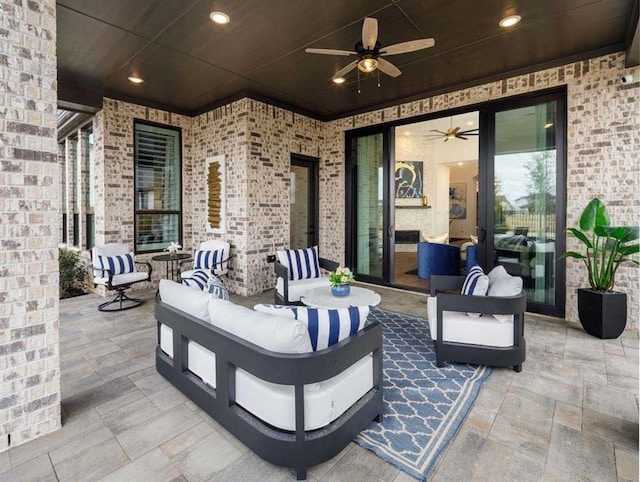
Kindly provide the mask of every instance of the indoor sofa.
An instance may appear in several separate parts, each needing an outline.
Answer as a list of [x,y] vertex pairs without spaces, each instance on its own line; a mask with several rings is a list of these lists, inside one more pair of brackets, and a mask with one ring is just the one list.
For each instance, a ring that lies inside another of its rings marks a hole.
[[381,421],[383,411],[382,390],[382,325],[377,321],[366,324],[356,333],[327,348],[313,352],[306,325],[299,321],[255,311],[211,296],[206,292],[162,279],[155,303],[155,314],[158,324],[158,345],[156,351],[156,365],[157,371],[261,458],[271,463],[296,469],[297,480],[305,479],[307,468],[334,457],[374,420]]

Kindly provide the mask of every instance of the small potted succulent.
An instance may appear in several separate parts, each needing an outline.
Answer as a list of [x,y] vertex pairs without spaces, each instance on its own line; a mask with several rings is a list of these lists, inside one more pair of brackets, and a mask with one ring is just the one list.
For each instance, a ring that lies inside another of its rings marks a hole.
[[329,273],[329,279],[331,287],[331,292],[333,296],[342,297],[347,297],[350,293],[350,283],[354,281],[354,276],[351,270],[347,267],[339,267],[333,272]]
[[639,231],[637,226],[611,226],[610,219],[605,206],[597,197],[588,203],[581,216],[578,228],[568,228],[569,232],[575,236],[584,246],[584,252],[569,251],[563,254],[562,258],[573,258],[582,260],[587,268],[590,288],[578,288],[578,309],[580,322],[587,333],[602,339],[616,338],[622,334],[626,325],[627,309],[626,294],[614,291],[616,273],[622,263],[629,262],[640,265],[632,256],[640,251],[640,247],[638,243]]

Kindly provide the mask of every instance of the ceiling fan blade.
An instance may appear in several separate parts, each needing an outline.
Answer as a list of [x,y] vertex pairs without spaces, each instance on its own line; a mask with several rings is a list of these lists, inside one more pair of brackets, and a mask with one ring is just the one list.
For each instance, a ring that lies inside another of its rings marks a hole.
[[444,142],[448,142],[449,138],[450,137],[445,137]]
[[394,78],[400,76],[402,72],[394,65],[390,62],[382,58],[378,58],[378,67],[381,71],[390,76]]
[[469,130],[461,131],[460,134],[467,135],[479,135],[479,129],[471,129]]
[[461,135],[457,135],[456,138],[463,140],[468,140],[468,138]]
[[431,129],[430,132],[436,132],[442,135],[447,135],[447,133],[443,131],[435,129]]
[[332,49],[307,48],[304,52],[316,54],[335,55],[346,56],[353,55],[357,55],[357,53],[353,51],[340,50]]
[[411,52],[427,48],[433,47],[435,43],[434,39],[430,38],[425,39],[421,39],[404,42],[385,47],[381,51],[381,55],[393,55]]
[[363,21],[362,36],[362,43],[364,48],[368,50],[372,50],[375,46],[378,38],[378,24],[377,19],[368,17]]
[[355,68],[356,68],[357,64],[358,64],[358,60],[355,60],[344,67],[333,75],[332,79],[334,79],[342,77],[349,72]]
[[460,127],[457,127],[453,129],[452,133],[455,135],[457,135],[458,131],[459,133]]

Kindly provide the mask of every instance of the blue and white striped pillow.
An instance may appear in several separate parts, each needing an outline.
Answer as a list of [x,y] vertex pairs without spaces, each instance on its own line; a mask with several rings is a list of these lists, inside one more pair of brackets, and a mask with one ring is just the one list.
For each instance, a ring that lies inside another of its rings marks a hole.
[[[134,260],[134,256],[132,252],[125,255],[107,256],[97,256],[102,269],[107,269],[114,275],[130,273],[135,272]],[[102,277],[108,277],[108,273],[103,272]]]
[[224,252],[223,248],[218,250],[198,250],[195,252],[194,269],[197,270],[201,270],[220,269],[221,267],[220,263],[224,260]]
[[[464,281],[461,293],[462,295],[485,296],[487,293],[489,285],[489,277],[485,275],[483,270],[478,264],[470,269]],[[477,313],[467,312],[467,315],[473,318],[477,318],[481,316],[481,313]]]
[[209,273],[205,271],[201,270],[197,270],[188,277],[182,277],[182,283],[186,285],[191,287],[198,288],[201,290],[205,290],[209,279]]
[[182,278],[182,283],[188,286],[199,289],[203,291],[208,291],[208,293],[221,299],[229,301],[229,296],[228,291],[221,279],[215,275],[211,275],[207,272],[202,270],[196,270],[191,276]]
[[320,278],[320,271],[318,253],[318,246],[304,249],[277,251],[279,262],[289,269],[289,280],[294,280],[316,278]]
[[331,309],[263,304],[254,305],[254,310],[301,321],[307,325],[313,351],[325,349],[360,331],[365,325],[370,310],[370,306],[361,306],[345,308]]

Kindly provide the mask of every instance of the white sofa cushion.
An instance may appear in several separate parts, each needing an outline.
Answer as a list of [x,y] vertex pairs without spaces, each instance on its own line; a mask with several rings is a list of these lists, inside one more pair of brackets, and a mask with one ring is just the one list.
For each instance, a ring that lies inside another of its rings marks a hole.
[[316,278],[320,277],[320,270],[318,254],[318,246],[309,248],[292,250],[281,250],[277,251],[277,256],[280,263],[288,268],[289,280],[297,280],[311,278]]
[[262,304],[254,305],[254,310],[279,316],[283,316],[302,321],[307,326],[313,351],[325,349],[360,331],[365,325],[370,310],[369,306],[361,306],[345,308],[332,309]]
[[268,350],[280,353],[306,353],[311,352],[312,348],[309,335],[305,325],[299,321],[257,312],[242,306],[236,305],[229,301],[211,297],[208,306],[210,319],[212,324],[226,331]]
[[[288,282],[288,302],[298,302],[302,296],[304,296],[307,291],[311,289],[330,286],[330,282],[328,277],[321,276],[323,277],[316,278],[302,279]],[[278,278],[276,284],[276,291],[282,296],[284,296],[284,282],[282,278]]]
[[209,297],[208,293],[163,278],[159,283],[159,289],[160,297],[163,302],[177,309],[189,314],[206,322],[210,322],[208,305]]
[[[444,311],[443,316],[443,323],[444,341],[494,347],[508,347],[513,346],[514,334],[513,321],[504,323],[497,321],[493,316],[486,316],[478,318],[471,318],[462,312]],[[432,340],[438,339],[437,326],[437,297],[429,297],[427,303],[428,319]]]

